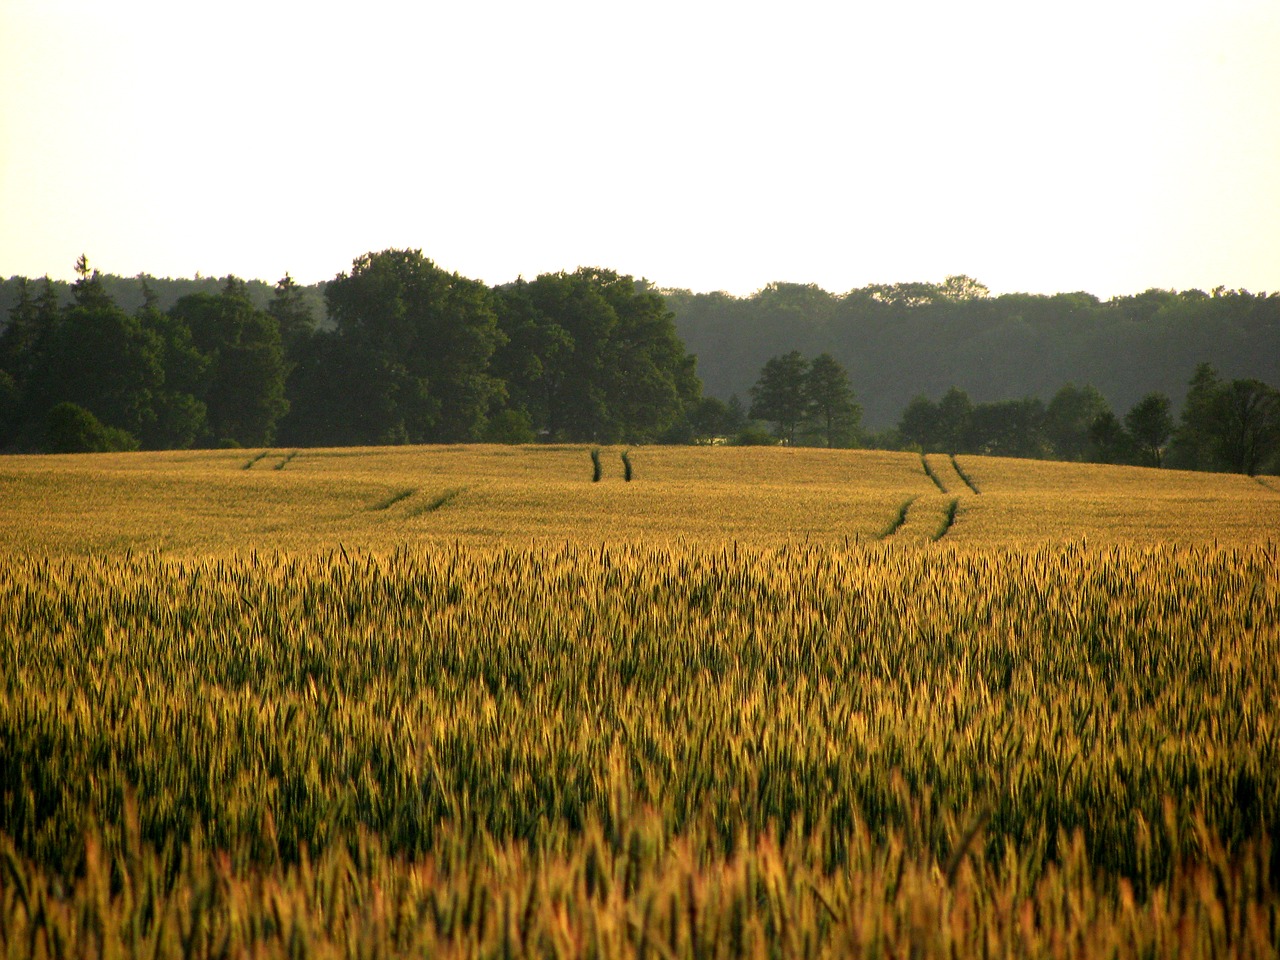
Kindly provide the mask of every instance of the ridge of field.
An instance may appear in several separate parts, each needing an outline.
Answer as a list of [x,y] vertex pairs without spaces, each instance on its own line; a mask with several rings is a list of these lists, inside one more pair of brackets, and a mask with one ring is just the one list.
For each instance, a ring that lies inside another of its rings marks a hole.
[[1084,539],[1101,543],[1264,544],[1280,532],[1280,490],[1248,477],[1110,466],[888,452],[777,448],[642,447],[628,450],[635,477],[623,480],[622,448],[601,449],[602,480],[593,484],[589,447],[545,445],[198,451],[0,458],[0,551],[55,553],[150,551],[190,556],[251,550],[388,549],[411,543],[664,542],[770,544],[791,541],[837,544],[870,542],[886,535],[908,499],[917,498],[891,539],[905,545],[937,541],[984,546]]
[[1122,466],[960,456],[954,462],[982,492],[962,497],[964,519],[948,536],[953,543],[1024,544],[1082,537],[1101,544],[1134,543],[1176,543],[1266,544],[1280,538],[1280,492],[1248,476]]

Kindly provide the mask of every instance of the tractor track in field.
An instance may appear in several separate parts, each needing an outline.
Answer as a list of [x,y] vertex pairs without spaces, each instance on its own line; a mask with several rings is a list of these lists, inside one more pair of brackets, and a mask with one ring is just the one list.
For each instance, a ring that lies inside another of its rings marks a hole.
[[368,509],[372,511],[384,511],[418,493],[418,488],[405,488],[394,493],[382,500],[370,506]]
[[936,543],[948,534],[954,525],[957,514],[959,501],[959,497],[954,497],[950,502],[948,506],[942,523],[932,538],[932,542]]
[[241,469],[250,470],[266,459],[272,457],[279,458],[272,468],[278,471],[282,470],[293,460],[299,456],[300,451],[295,449],[287,453],[274,452],[268,448],[252,456],[252,457],[242,464]]
[[909,511],[913,503],[919,498],[918,494],[909,497],[900,505],[897,515],[892,519],[890,523],[880,535],[879,540],[886,540],[893,536],[905,525]]
[[931,466],[926,455],[922,453],[920,457],[922,469],[926,475],[933,483],[941,493],[949,493],[948,489],[944,484],[941,479]]
[[447,505],[468,488],[460,487],[443,491],[425,503],[416,506],[409,511],[409,516],[419,516],[438,511]]
[[969,475],[963,470],[958,462],[955,454],[950,454],[950,461],[955,472],[961,480],[974,494],[981,495],[981,491],[977,485]]
[[418,499],[423,490],[417,487],[400,489],[366,508],[372,512],[384,512],[400,504],[406,504],[405,516],[416,517],[436,512],[446,506],[467,490],[467,486],[444,489],[426,499]]

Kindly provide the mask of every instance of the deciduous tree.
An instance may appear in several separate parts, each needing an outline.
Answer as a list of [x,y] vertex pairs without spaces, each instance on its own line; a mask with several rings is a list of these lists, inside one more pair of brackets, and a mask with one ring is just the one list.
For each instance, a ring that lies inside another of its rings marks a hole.
[[1168,397],[1158,392],[1152,392],[1145,395],[1125,416],[1124,421],[1127,432],[1133,443],[1140,462],[1145,465],[1159,467],[1163,464],[1166,447],[1173,432],[1174,423],[1171,412],[1171,403]]
[[1236,379],[1219,390],[1214,405],[1218,430],[1217,450],[1220,462],[1227,470],[1252,476],[1258,472],[1280,448],[1280,392],[1255,379]]
[[1129,458],[1132,443],[1119,418],[1109,409],[1095,417],[1089,428],[1090,448],[1090,460],[1110,464],[1123,463]]
[[862,411],[854,401],[854,395],[846,371],[830,354],[823,352],[811,362],[805,382],[805,392],[808,403],[808,414],[819,428],[825,447],[849,446],[855,439]]
[[483,435],[487,413],[502,396],[503,384],[489,373],[488,363],[501,339],[489,289],[483,284],[443,270],[416,250],[390,249],[356,258],[349,273],[341,273],[326,287],[326,299],[340,339],[342,362],[359,378],[360,391],[350,398],[360,412],[356,424],[365,443],[475,440]]
[[1109,411],[1110,407],[1099,391],[1090,385],[1079,387],[1067,382],[1053,397],[1047,406],[1044,423],[1044,432],[1056,456],[1062,460],[1077,461],[1085,459],[1089,454],[1091,442],[1091,427],[1098,418]]
[[809,404],[807,385],[809,365],[797,350],[770,359],[761,370],[760,377],[750,391],[752,401],[749,415],[754,419],[769,421],[776,425],[777,435],[790,443],[794,443],[797,427],[804,420]]
[[530,414],[533,424],[551,436],[574,440],[603,442],[656,440],[684,418],[686,408],[702,393],[692,358],[684,349],[662,297],[628,276],[598,268],[583,268],[571,273],[543,274],[531,282],[521,281],[498,290],[501,329],[509,339],[495,356],[495,369],[508,383],[512,402]]
[[209,438],[218,442],[233,441],[242,445],[264,445],[272,442],[278,422],[289,409],[284,393],[285,369],[278,325],[271,315],[254,307],[238,277],[227,277],[220,294],[195,293],[182,297],[169,312],[172,317],[186,324],[191,333],[193,345],[209,362],[200,399],[206,404]]

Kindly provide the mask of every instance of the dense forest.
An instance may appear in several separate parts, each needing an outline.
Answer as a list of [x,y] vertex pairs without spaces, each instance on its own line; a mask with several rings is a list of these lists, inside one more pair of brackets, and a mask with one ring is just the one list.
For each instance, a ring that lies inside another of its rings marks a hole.
[[1152,390],[1180,399],[1200,362],[1210,363],[1222,376],[1280,383],[1280,295],[1218,289],[1211,292],[1153,290],[1103,301],[1087,293],[989,295],[982,283],[955,275],[941,284],[913,283],[868,286],[837,296],[812,285],[772,284],[744,299],[721,293],[695,294],[685,290],[662,291],[682,339],[698,360],[698,371],[707,392],[717,397],[745,396],[769,358],[796,350],[809,357],[829,352],[847,371],[862,404],[864,425],[879,432],[896,424],[907,405],[918,395],[939,398],[954,385],[979,402],[1039,397],[1046,400],[1065,383],[1090,384],[1116,409],[1125,411]]
[[418,251],[390,250],[364,255],[328,283],[302,287],[287,276],[274,286],[258,280],[124,278],[100,274],[82,257],[75,284],[15,277],[0,283],[0,449],[15,451],[157,448],[223,445],[337,445],[471,441],[692,442],[712,440],[861,445],[1260,472],[1280,466],[1280,396],[1269,384],[1280,382],[1280,296],[1239,291],[1151,291],[1104,301],[1086,294],[993,296],[973,278],[867,287],[836,296],[811,285],[772,284],[747,298],[664,289],[608,270],[585,268],[492,287],[439,268]]
[[443,270],[414,250],[389,250],[364,255],[323,287],[323,321],[313,290],[284,277],[273,289],[229,277],[210,287],[205,280],[164,283],[143,277],[129,283],[94,272],[84,257],[76,266],[81,278],[64,291],[56,283],[16,278],[6,283],[7,321],[0,335],[0,448],[12,450],[74,450],[282,444],[305,446],[478,441],[515,442],[545,438],[601,442],[660,440],[680,425],[702,390],[661,297],[611,270],[581,269],[494,288]]

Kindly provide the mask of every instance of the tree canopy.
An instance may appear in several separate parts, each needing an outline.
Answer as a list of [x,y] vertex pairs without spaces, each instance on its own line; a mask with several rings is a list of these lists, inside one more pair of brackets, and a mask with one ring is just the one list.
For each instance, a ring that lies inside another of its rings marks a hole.
[[[1103,302],[1087,294],[993,296],[980,282],[962,275],[940,283],[876,284],[837,297],[814,285],[772,283],[750,298],[668,291],[605,268],[582,268],[491,287],[438,267],[416,249],[365,253],[327,284],[300,286],[288,274],[273,286],[231,277],[175,281],[102,275],[82,256],[74,284],[13,278],[0,285],[0,450],[170,448],[222,444],[327,445],[457,441],[694,442],[786,442],[838,446],[861,444],[927,451],[1088,460],[1254,473],[1280,468],[1280,368],[1280,296],[1236,291],[1151,291]],[[718,395],[703,396],[700,373],[722,385]],[[684,337],[703,344],[698,367]],[[894,425],[885,427],[884,413],[896,402]],[[876,426],[864,428],[863,405]]]
[[[0,446],[10,449],[50,449],[56,445],[102,446],[96,432],[150,448],[216,444],[263,445],[277,443],[325,445],[555,439],[603,442],[671,439],[690,434],[691,416],[703,399],[692,357],[679,339],[662,297],[632,277],[593,267],[495,288],[444,270],[415,250],[392,249],[363,255],[325,286],[322,317],[310,292],[286,275],[264,299],[260,285],[229,277],[168,296],[166,283],[139,276],[127,311],[111,294],[117,288],[80,259],[78,282],[64,290],[48,280],[38,292],[26,279],[13,285],[8,319],[0,330]],[[60,405],[58,435],[83,439],[54,442],[47,414]]]
[[769,358],[795,350],[810,358],[827,352],[845,368],[858,394],[866,427],[878,431],[892,427],[915,395],[937,398],[953,385],[979,403],[1033,396],[1048,401],[1063,384],[1090,385],[1116,410],[1128,410],[1150,391],[1179,398],[1196,364],[1207,360],[1228,377],[1280,384],[1280,294],[1232,290],[1151,291],[1103,300],[1085,292],[992,295],[975,279],[957,276],[938,283],[875,284],[841,293],[830,293],[812,285],[770,284],[749,297],[675,290],[663,291],[681,337],[699,360],[699,372],[707,393],[725,399],[734,394],[745,396]]
[[543,274],[531,282],[520,281],[496,290],[501,329],[507,339],[495,360],[495,368],[507,384],[513,406],[523,412],[540,434],[559,439],[605,442],[657,440],[667,433],[701,397],[693,359],[684,349],[662,297],[639,286],[633,278],[598,268],[583,268],[571,273]]

